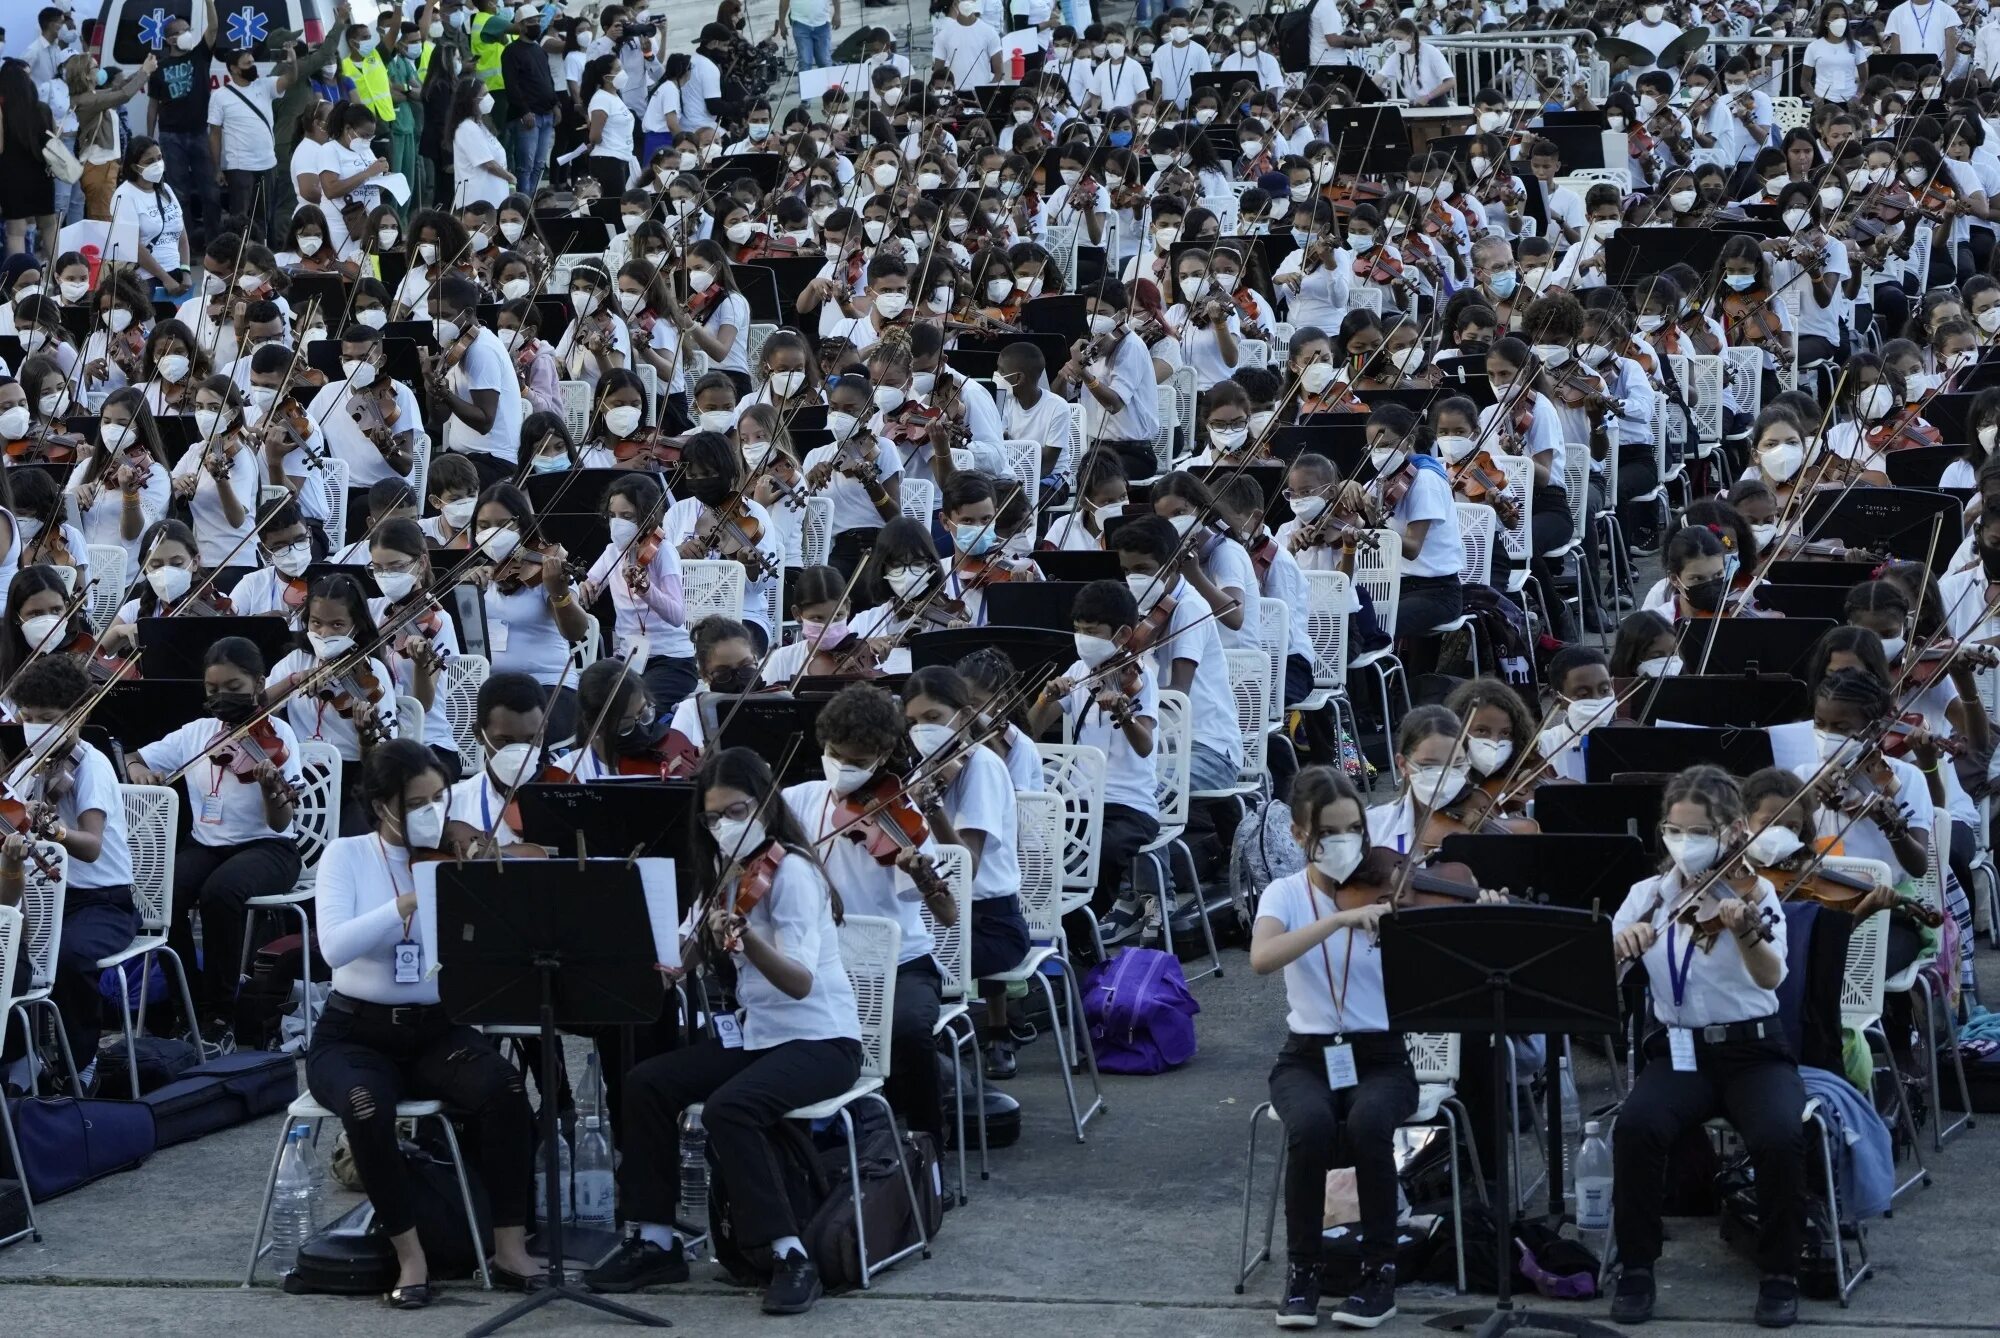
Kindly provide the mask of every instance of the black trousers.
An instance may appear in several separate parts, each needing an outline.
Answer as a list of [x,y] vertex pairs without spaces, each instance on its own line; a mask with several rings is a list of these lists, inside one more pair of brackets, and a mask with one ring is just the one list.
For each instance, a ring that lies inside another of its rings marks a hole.
[[[86,1068],[96,1057],[105,1002],[99,987],[101,972],[95,963],[130,946],[141,925],[129,886],[114,889],[70,888],[63,918],[62,937],[51,985],[51,999],[59,1011],[75,1062]],[[145,965],[137,961],[127,965],[127,980],[135,982]]]
[[648,659],[642,675],[652,701],[656,715],[663,720],[671,718],[674,708],[695,689],[698,681],[694,657],[672,658],[654,656]]
[[410,1020],[396,1024],[386,1006],[355,1003],[335,993],[318,1023],[307,1061],[308,1088],[316,1100],[339,1115],[354,1158],[356,1170],[386,1232],[394,1236],[415,1226],[404,1162],[398,1147],[394,1107],[402,1099],[435,1099],[466,1115],[470,1159],[484,1182],[495,1228],[524,1226],[528,1219],[533,1151],[531,1115],[522,1077],[474,1027],[451,1023],[441,1004],[403,1011]]
[[1354,1047],[1358,1085],[1337,1091],[1330,1088],[1324,1052],[1333,1037],[1290,1034],[1269,1077],[1270,1099],[1285,1127],[1287,1157],[1284,1185],[1288,1257],[1294,1265],[1316,1265],[1321,1257],[1327,1172],[1337,1166],[1353,1166],[1361,1217],[1363,1262],[1370,1266],[1395,1262],[1398,1206],[1393,1133],[1417,1108],[1418,1088],[1401,1033],[1361,1033],[1343,1038]]
[[1115,902],[1122,883],[1130,876],[1133,862],[1138,851],[1157,837],[1160,829],[1156,817],[1115,802],[1106,802],[1104,809],[1100,855],[1100,877],[1092,899],[1093,910],[1100,916],[1109,911]]
[[911,1130],[925,1131],[942,1140],[943,1116],[939,1088],[942,1067],[934,1031],[941,1008],[941,974],[934,959],[927,956],[903,964],[898,968],[894,1011],[891,1029],[891,1075],[884,1090],[894,1110],[901,1114]]
[[972,902],[971,922],[967,927],[972,973],[978,979],[1013,969],[1023,961],[1031,945],[1031,937],[1017,896],[981,897]]
[[1647,1060],[1620,1112],[1613,1141],[1615,1185],[1614,1230],[1620,1257],[1627,1267],[1651,1267],[1662,1252],[1661,1208],[1668,1150],[1686,1129],[1718,1115],[1726,1115],[1742,1138],[1754,1165],[1759,1222],[1756,1256],[1765,1273],[1791,1275],[1797,1271],[1803,1228],[1804,1141],[1802,1119],[1806,1097],[1796,1063],[1780,1039],[1696,1045],[1696,1072],[1674,1072],[1667,1034],[1660,1030],[1646,1039]]
[[[794,1041],[763,1050],[727,1049],[714,1038],[647,1060],[627,1074],[622,1093],[622,1159],[618,1168],[619,1206],[626,1222],[673,1224],[680,1191],[679,1124],[684,1109],[701,1102],[703,1128],[722,1175],[728,1179],[737,1239],[746,1244],[764,1244],[799,1231],[766,1134],[788,1111],[839,1095],[852,1085],[860,1073],[861,1046],[849,1039]],[[707,1223],[687,1223],[692,1229],[707,1230]]]
[[[252,897],[289,892],[298,879],[302,863],[294,840],[275,837],[232,846],[213,846],[194,841],[183,842],[176,853],[172,917],[168,941],[189,968],[197,1006],[204,1009],[227,1007],[234,999],[240,978],[244,943],[245,903]],[[189,913],[201,916],[203,950],[199,975],[194,974],[194,946]]]
[[839,571],[844,578],[851,580],[855,571],[871,550],[880,532],[880,527],[862,527],[843,531],[833,536],[829,551],[829,564]]
[[617,200],[625,190],[630,167],[624,159],[590,154],[577,161],[577,170],[580,176],[586,175],[597,180],[602,188],[602,198],[606,200]]
[[474,466],[482,490],[496,483],[511,483],[517,467],[499,456],[482,451],[468,451],[462,453]]

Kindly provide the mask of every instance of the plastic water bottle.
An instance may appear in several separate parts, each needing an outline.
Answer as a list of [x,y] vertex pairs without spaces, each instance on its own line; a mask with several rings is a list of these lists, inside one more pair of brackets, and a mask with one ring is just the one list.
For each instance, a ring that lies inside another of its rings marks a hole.
[[328,1168],[327,1161],[313,1141],[311,1126],[301,1123],[293,1129],[300,1141],[300,1150],[308,1171],[314,1195],[315,1214],[323,1213],[327,1203]]
[[281,1274],[295,1267],[299,1250],[316,1231],[314,1188],[307,1159],[307,1126],[299,1125],[291,1131],[280,1159],[269,1224],[270,1263]]
[[[572,1195],[572,1162],[569,1144],[558,1129],[556,1136],[556,1146],[558,1154],[557,1183],[560,1218],[565,1225],[575,1221],[575,1210]],[[538,1142],[534,1175],[535,1194],[540,1221],[550,1221],[550,1206],[547,1202],[546,1169],[547,1165],[546,1143]]]
[[696,1231],[706,1231],[708,1219],[708,1170],[705,1152],[706,1137],[702,1119],[702,1107],[697,1104],[687,1108],[682,1117],[680,1132],[680,1198],[679,1219],[682,1224]]
[[581,1129],[588,1118],[595,1116],[602,1118],[609,1113],[602,1108],[601,1083],[597,1053],[593,1050],[588,1054],[586,1072],[583,1082],[575,1094],[575,1108],[576,1128]]
[[610,1145],[603,1132],[599,1117],[593,1114],[585,1117],[579,1130],[575,1157],[574,1196],[576,1220],[580,1226],[610,1229],[615,1228],[616,1192]]
[[1564,1198],[1566,1210],[1573,1214],[1577,1211],[1578,1198],[1572,1151],[1576,1144],[1581,1130],[1580,1103],[1571,1068],[1570,1057],[1566,1052],[1559,1056],[1559,1066],[1563,1156]]
[[1584,1138],[1576,1163],[1577,1224],[1581,1238],[1601,1257],[1604,1239],[1611,1226],[1613,1170],[1610,1150],[1598,1121],[1589,1121],[1584,1126]]

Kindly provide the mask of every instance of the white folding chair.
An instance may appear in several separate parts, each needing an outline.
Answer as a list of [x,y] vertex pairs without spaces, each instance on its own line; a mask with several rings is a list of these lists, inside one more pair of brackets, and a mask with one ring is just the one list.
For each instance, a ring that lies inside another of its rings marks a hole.
[[92,582],[86,605],[87,617],[94,630],[100,634],[109,627],[125,597],[126,587],[127,552],[122,545],[93,545],[88,546],[89,575]]
[[1135,895],[1138,891],[1138,869],[1142,860],[1155,874],[1155,892],[1163,944],[1173,952],[1174,850],[1179,849],[1187,856],[1191,883],[1196,889],[1197,920],[1212,964],[1207,970],[1187,978],[1192,981],[1208,974],[1221,974],[1222,968],[1205,904],[1185,841],[1191,797],[1192,714],[1186,695],[1167,688],[1158,693],[1159,710],[1154,733],[1154,752],[1158,801],[1159,833],[1136,853],[1132,873]]
[[801,560],[804,566],[827,565],[830,553],[832,522],[832,502],[830,498],[815,495],[808,498],[802,527]]
[[1267,731],[1282,730],[1285,710],[1284,700],[1287,664],[1290,653],[1291,606],[1283,600],[1265,597],[1258,600],[1259,622],[1259,642],[1268,659],[1266,717]]
[[919,903],[920,916],[934,938],[933,957],[940,971],[942,1005],[932,1036],[947,1035],[951,1038],[959,1178],[958,1198],[961,1205],[967,1202],[967,1144],[965,1122],[964,1054],[970,1052],[974,1077],[975,1104],[980,1113],[982,1178],[987,1178],[983,1096],[983,1072],[976,1044],[976,1032],[970,1016],[970,1003],[976,992],[971,972],[969,934],[972,911],[973,870],[969,851],[960,845],[938,844],[933,859],[938,874],[951,889],[957,916],[950,927],[939,922],[927,903]]
[[850,1106],[861,1099],[876,1102],[893,1128],[894,1114],[881,1091],[890,1071],[890,1039],[901,931],[895,920],[849,914],[839,929],[841,957],[856,998],[863,1052],[860,1077],[848,1091],[836,1097],[787,1112],[787,1119],[818,1121],[838,1116],[845,1140],[854,1206],[858,1269],[863,1290],[870,1288],[872,1276],[919,1250],[928,1259],[930,1248],[923,1215],[900,1139],[895,1140],[897,1160],[908,1198],[918,1240],[885,1258],[872,1261],[868,1251],[857,1144]]
[[[1061,798],[1046,791],[1018,793],[1015,800],[1021,817],[1018,828],[1022,838],[1016,850],[1022,869],[1020,903],[1033,946],[1016,968],[981,978],[994,984],[1038,984],[1055,1024],[1052,1028],[1077,1142],[1084,1142],[1087,1123],[1104,1109],[1103,1095],[1093,1049],[1076,1031],[1084,1003],[1065,955],[1055,851],[1050,839],[1061,823]],[[1089,1108],[1080,1108],[1073,1078],[1079,1039],[1095,1092]],[[1057,1009],[1054,985],[1044,967],[1052,958],[1061,960],[1060,974],[1066,1011]]]
[[[1442,1117],[1450,1144],[1449,1166],[1452,1197],[1452,1221],[1456,1254],[1458,1291],[1466,1291],[1460,1159],[1461,1141],[1473,1174],[1473,1183],[1482,1203],[1486,1202],[1485,1184],[1467,1110],[1454,1092],[1459,1073],[1460,1037],[1454,1033],[1410,1033],[1405,1036],[1419,1090],[1418,1108],[1398,1130],[1399,1141],[1406,1130],[1430,1126]],[[1253,1258],[1249,1252],[1251,1213],[1260,1128],[1265,1122],[1283,1124],[1270,1101],[1260,1103],[1251,1113],[1236,1293],[1242,1294],[1251,1275],[1272,1255],[1272,1245],[1288,1155],[1284,1138],[1279,1137],[1263,1245]]]
[[[12,988],[18,956],[25,949],[26,925],[24,912],[17,907],[0,905],[0,1024],[11,1014],[17,1001],[12,992]],[[25,1165],[16,1135],[9,1103],[0,1099],[0,1135],[4,1135],[5,1147],[25,1209],[27,1225],[8,1235],[0,1236],[0,1248],[31,1235],[39,1243],[41,1235],[26,1174],[20,1169]],[[4,1025],[0,1025],[0,1040],[4,1038]]]
[[[1840,1015],[1843,1030],[1852,1032],[1872,1047],[1878,1037],[1898,1091],[1905,1090],[1895,1050],[1887,1044],[1883,1023],[1886,975],[1887,914],[1878,913],[1852,926],[1841,980]],[[1891,1194],[1891,1205],[1908,1191],[1931,1184],[1910,1103],[1899,1099],[1897,1117],[1907,1138],[1916,1165],[1915,1174],[1897,1183]],[[1853,874],[1880,883],[1890,883],[1894,877],[1885,862],[1847,857],[1830,857],[1824,862],[1830,871]]]
[[[152,954],[160,953],[171,963],[196,1050],[201,1048],[198,1020],[185,966],[167,940],[172,904],[179,809],[179,793],[163,786],[119,785],[131,858],[134,905],[141,921],[139,932],[127,947],[96,962],[97,970],[116,969],[119,979],[119,1008],[125,1040],[131,1092],[140,1092],[135,1037],[144,1026]],[[129,992],[127,965],[137,961],[141,977],[136,1030]]]
[[[26,866],[20,908],[25,917],[20,952],[26,954],[30,969],[25,989],[7,996],[13,975],[0,979],[0,994],[7,998],[6,1008],[0,1010],[0,1047],[4,1047],[7,1029],[15,1015],[20,1016],[25,1050],[34,1059],[34,1020],[37,1010],[47,1010],[72,1091],[76,1089],[77,1066],[59,1012],[51,997],[55,966],[59,955],[65,909],[67,851],[52,841],[37,841],[36,846],[48,871],[32,860]],[[39,1095],[39,1063],[30,1063],[30,1095]]]
[[416,698],[399,693],[396,698],[396,717],[395,737],[421,743],[425,742],[425,731],[424,727],[425,709]]
[[[1928,1065],[1934,1150],[1938,1151],[1972,1123],[1972,1104],[1956,1038],[1957,1026],[1945,999],[1936,992],[1928,969],[1938,960],[1938,950],[1934,945],[1919,953],[1915,960],[1884,983],[1884,994],[1914,993],[1922,1006],[1916,1011],[1923,1038],[1923,1054],[1931,1058]],[[1927,859],[1926,874],[1914,880],[1914,898],[1943,917],[1952,914],[1944,901],[1940,847],[1945,844],[1936,839],[1937,830],[1949,830],[1949,820],[1942,809],[1936,809],[1933,823],[1912,822],[1911,831],[1925,843]],[[1946,1125],[1942,1102],[1942,1081],[1938,1056],[1948,1050],[1960,1088],[1960,1118]],[[1940,1027],[1949,1034],[1941,1039]],[[1963,951],[1972,952],[1971,943]]]
[[760,365],[761,351],[766,341],[779,327],[774,323],[753,321],[748,327],[745,351],[749,366],[754,369]]
[[1105,753],[1094,746],[1040,743],[1037,747],[1042,763],[1044,789],[1058,796],[1061,803],[1062,841],[1060,851],[1062,916],[1082,912],[1089,924],[1097,959],[1103,960],[1106,955],[1092,899],[1099,880],[1105,780],[1107,761]]
[[933,517],[936,507],[937,492],[935,484],[927,480],[902,476],[901,487],[901,513],[928,527]]
[[305,1045],[310,1048],[315,1016],[310,980],[312,931],[306,906],[315,894],[317,864],[329,841],[339,834],[343,760],[335,746],[318,740],[304,740],[299,744],[303,783],[295,798],[293,810],[296,842],[301,858],[301,874],[291,889],[253,897],[246,901],[243,949],[239,964],[239,980],[248,976],[255,923],[258,912],[292,913],[297,916],[303,950],[301,965],[301,1004]]
[[1353,586],[1367,591],[1373,603],[1376,620],[1391,644],[1351,659],[1347,670],[1364,669],[1376,674],[1386,736],[1393,736],[1394,722],[1389,691],[1392,681],[1399,685],[1406,712],[1410,707],[1407,679],[1394,647],[1398,631],[1401,565],[1401,536],[1391,529],[1371,530],[1375,543],[1357,548],[1352,575]]
[[335,458],[328,460],[322,469],[321,481],[325,492],[329,515],[325,523],[325,532],[329,541],[337,547],[344,543],[349,507],[349,466],[346,461]]
[[683,559],[681,563],[684,598],[685,626],[692,627],[703,618],[714,615],[734,620],[743,618],[746,572],[742,564],[732,560]]
[[579,443],[585,441],[590,425],[592,395],[590,384],[582,381],[561,381],[558,386],[562,396],[564,422],[572,440]]
[[1238,353],[1237,366],[1242,367],[1264,368],[1269,366],[1271,354],[1271,342],[1260,339],[1244,338],[1237,341]]
[[1355,604],[1350,575],[1344,572],[1303,570],[1307,593],[1307,626],[1311,644],[1309,652],[1313,662],[1314,690],[1295,708],[1304,714],[1332,708],[1336,733],[1348,724],[1353,727],[1351,737],[1359,738],[1358,719],[1348,694],[1347,675],[1348,618]]
[[467,654],[455,657],[448,665],[444,685],[446,718],[451,730],[453,743],[460,755],[467,775],[476,774],[484,762],[483,750],[477,738],[476,707],[479,687],[491,674],[490,662],[483,656]]
[[1175,424],[1180,435],[1174,450],[1179,453],[1191,453],[1197,401],[1197,384],[1194,369],[1184,365],[1173,370],[1165,384],[1172,389],[1175,399]]

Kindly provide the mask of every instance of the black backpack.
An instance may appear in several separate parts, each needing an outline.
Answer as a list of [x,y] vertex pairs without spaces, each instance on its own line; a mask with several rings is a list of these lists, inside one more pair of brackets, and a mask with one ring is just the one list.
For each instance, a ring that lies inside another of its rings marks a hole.
[[[288,1294],[379,1295],[394,1286],[398,1270],[393,1244],[376,1221],[373,1205],[365,1201],[316,1233],[300,1249],[296,1266],[282,1281]],[[403,1148],[417,1230],[433,1279],[458,1279],[474,1277],[479,1260],[474,1260],[457,1176],[448,1157],[439,1157],[426,1148],[405,1142]],[[491,1217],[487,1197],[475,1168],[467,1168],[474,1212],[478,1216],[482,1251],[490,1257],[492,1249]]]

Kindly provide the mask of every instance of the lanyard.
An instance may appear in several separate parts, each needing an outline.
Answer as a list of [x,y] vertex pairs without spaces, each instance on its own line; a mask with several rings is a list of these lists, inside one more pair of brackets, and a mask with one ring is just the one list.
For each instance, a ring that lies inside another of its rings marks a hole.
[[1675,924],[1670,922],[1667,933],[1667,964],[1673,1001],[1677,1010],[1683,1006],[1686,990],[1691,974],[1691,965],[1696,946],[1694,934],[1689,934],[1686,952],[1680,955],[1678,968],[1675,959]]
[[[1355,931],[1351,928],[1346,931],[1347,941],[1339,991],[1335,991],[1330,962],[1324,939],[1320,940],[1319,947],[1330,999],[1335,1009],[1338,1031],[1345,1034],[1344,1000],[1351,984],[1351,965]],[[1318,891],[1311,884],[1311,873],[1305,874],[1308,894],[1316,913]]]
[[[378,832],[376,838],[379,853],[385,868],[392,895],[392,901],[406,894],[414,894],[414,880],[408,890],[397,887],[394,865]],[[409,938],[413,915],[402,919],[404,938]]]

